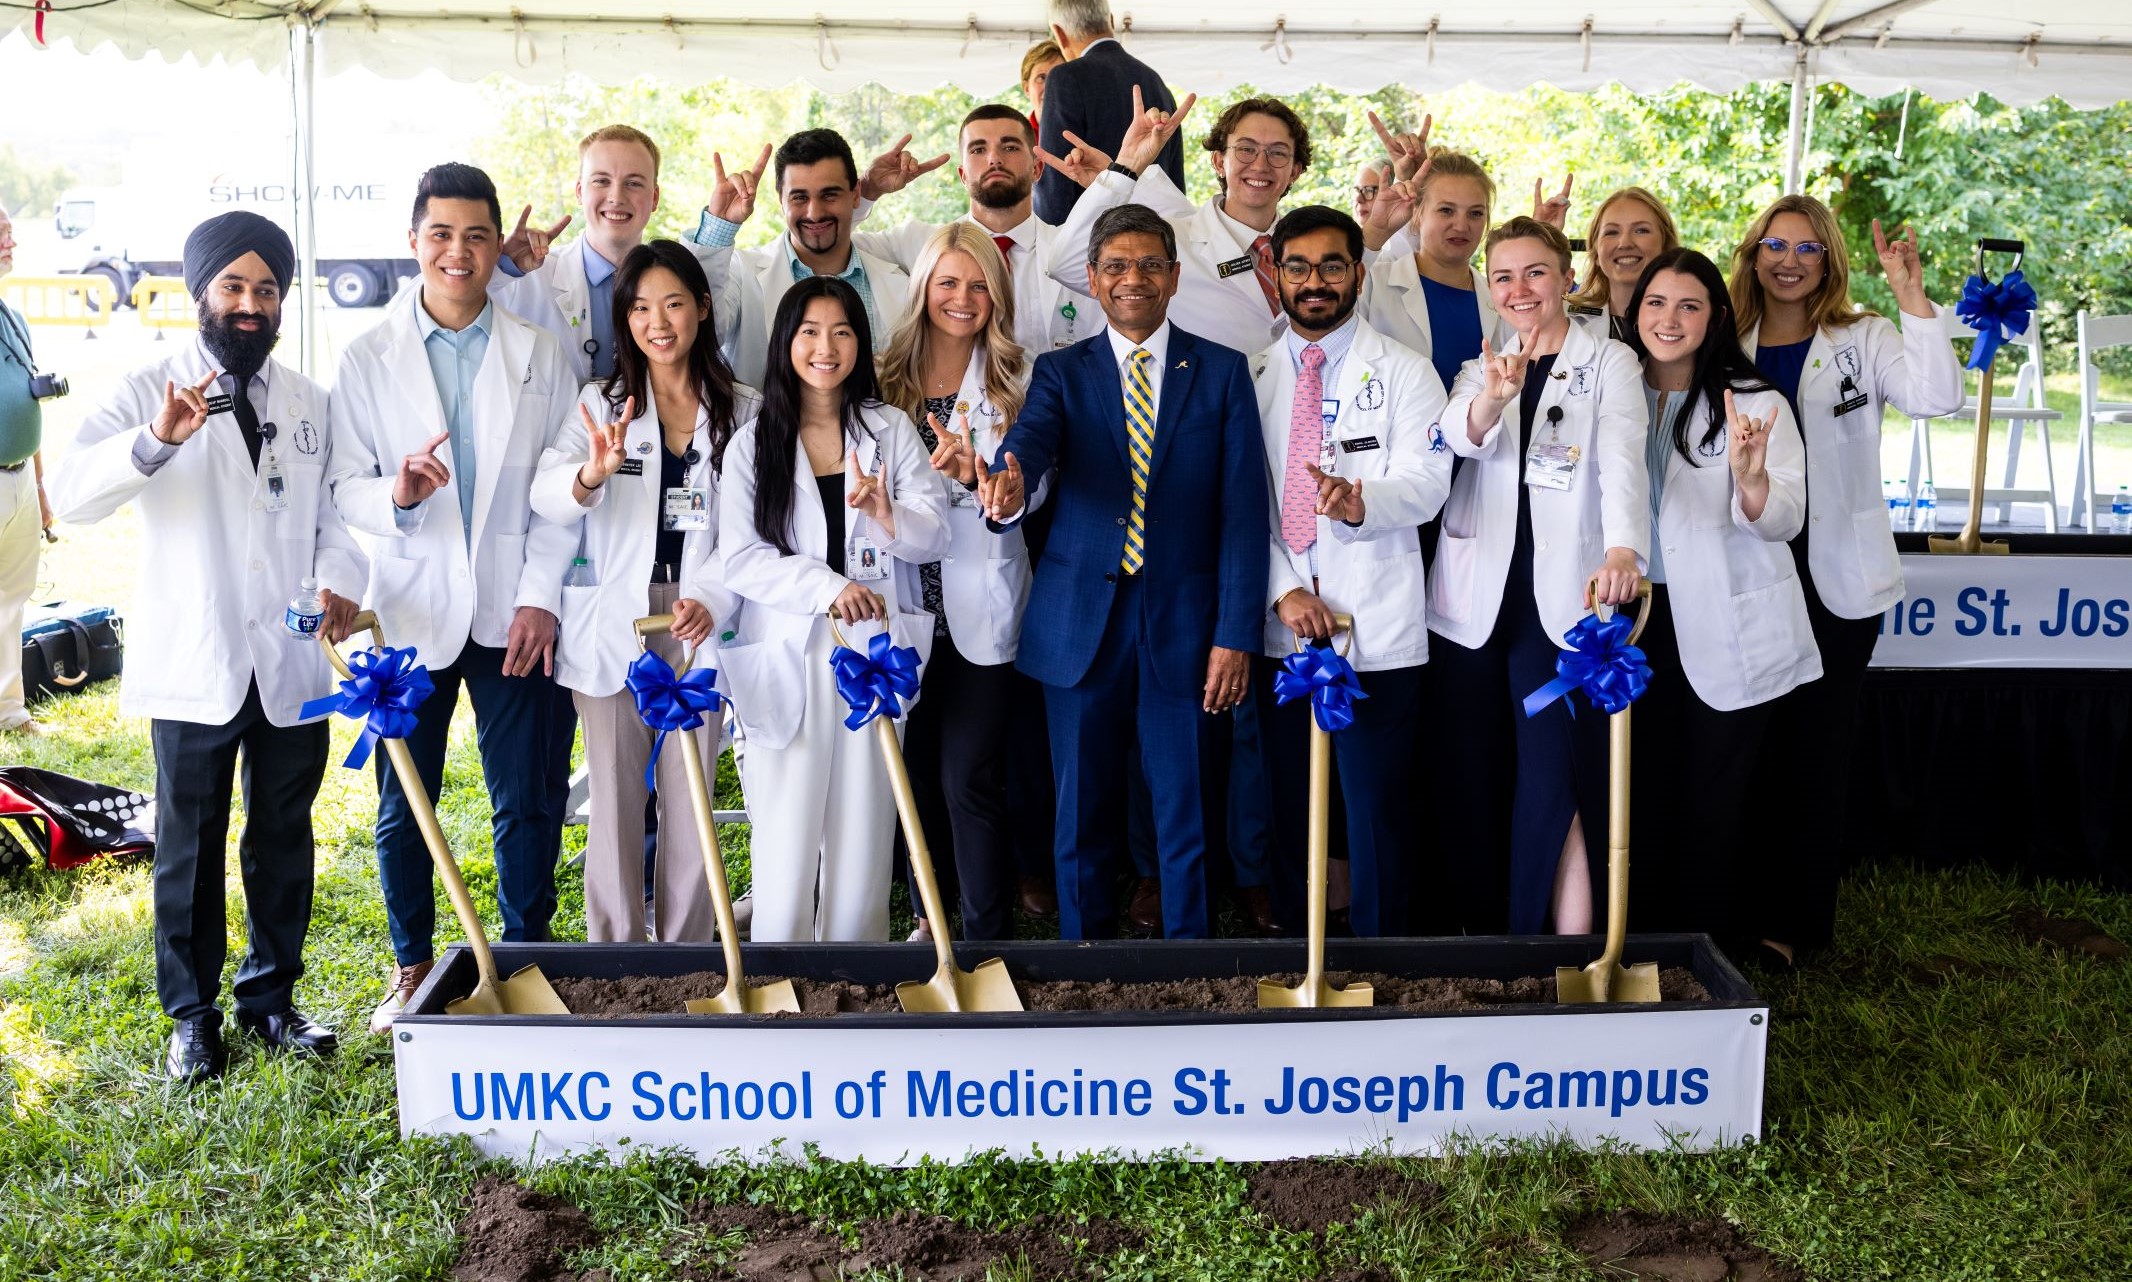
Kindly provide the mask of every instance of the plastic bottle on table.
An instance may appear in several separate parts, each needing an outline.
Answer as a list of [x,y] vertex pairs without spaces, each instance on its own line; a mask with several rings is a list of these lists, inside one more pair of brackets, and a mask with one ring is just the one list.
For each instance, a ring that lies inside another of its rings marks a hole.
[[299,591],[285,610],[284,625],[290,635],[306,640],[315,638],[320,630],[325,609],[317,581],[312,576],[301,579]]
[[2111,531],[2116,534],[2132,534],[2132,487],[2120,486],[2114,494],[2111,509]]
[[1936,489],[1928,479],[1921,487],[1913,509],[1913,528],[1918,531],[1930,532],[1936,530],[1937,512]]
[[1884,481],[1884,492],[1891,528],[1897,531],[1907,530],[1909,523],[1910,499],[1903,482],[1892,478]]

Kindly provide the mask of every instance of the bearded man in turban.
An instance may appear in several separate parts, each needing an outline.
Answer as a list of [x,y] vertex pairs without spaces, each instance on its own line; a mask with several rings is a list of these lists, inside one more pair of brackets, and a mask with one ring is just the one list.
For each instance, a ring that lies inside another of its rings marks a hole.
[[121,678],[120,712],[149,718],[156,766],[154,902],[158,997],[175,1024],[164,1065],[171,1078],[200,1082],[226,1068],[218,1001],[227,949],[224,880],[232,785],[240,770],[246,823],[237,843],[249,943],[232,985],[237,1025],[273,1050],[323,1055],[336,1037],[294,1007],[313,895],[312,806],[326,766],[329,735],[322,716],[304,717],[303,703],[333,691],[335,682],[314,635],[345,636],[366,582],[368,563],[324,489],[331,442],[328,396],[315,382],[271,358],[296,257],[287,233],[266,218],[238,210],[203,222],[185,242],[185,279],[201,317],[199,339],[122,378],[83,426],[47,486],[58,520],[92,523],[131,503],[142,527],[138,587],[128,615],[135,643]]

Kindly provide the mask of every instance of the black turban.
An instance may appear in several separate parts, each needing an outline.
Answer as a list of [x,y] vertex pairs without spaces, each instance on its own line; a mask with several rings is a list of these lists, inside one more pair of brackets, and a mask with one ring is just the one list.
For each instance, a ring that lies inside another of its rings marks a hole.
[[227,267],[248,253],[258,253],[283,293],[287,292],[295,267],[295,251],[289,236],[276,223],[249,211],[238,210],[212,217],[198,225],[189,235],[184,246],[184,278],[191,297],[200,298],[207,288]]

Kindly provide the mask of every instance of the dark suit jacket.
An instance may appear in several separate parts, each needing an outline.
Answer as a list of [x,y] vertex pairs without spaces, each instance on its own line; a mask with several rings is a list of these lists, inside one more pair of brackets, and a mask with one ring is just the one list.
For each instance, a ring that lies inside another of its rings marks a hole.
[[[1069,130],[1095,147],[1114,154],[1132,120],[1132,87],[1140,86],[1145,107],[1175,111],[1176,101],[1155,71],[1131,55],[1113,38],[1088,50],[1082,57],[1057,66],[1047,78],[1040,121],[1040,144],[1054,155],[1065,156],[1072,146],[1063,139]],[[1083,190],[1067,177],[1047,168],[1036,183],[1033,209],[1040,220],[1056,225],[1064,222]],[[1186,191],[1182,132],[1167,142],[1157,161],[1180,191]]]
[[[1267,605],[1270,498],[1255,394],[1244,355],[1172,327],[1160,384],[1146,508],[1145,560],[1140,574],[1157,683],[1172,696],[1196,698],[1202,689],[1211,646],[1255,652],[1262,642]],[[1055,519],[1038,565],[1020,637],[1018,667],[1045,685],[1076,686],[1094,661],[1117,594],[1132,498],[1122,384],[1107,328],[1073,347],[1039,355],[1027,401],[999,453],[1013,453],[1027,478],[1054,474],[1048,503]]]

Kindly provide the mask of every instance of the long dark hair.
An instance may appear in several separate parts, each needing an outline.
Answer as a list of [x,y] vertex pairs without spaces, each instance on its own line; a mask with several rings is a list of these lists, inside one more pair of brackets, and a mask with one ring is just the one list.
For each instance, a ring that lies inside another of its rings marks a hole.
[[816,275],[795,282],[784,294],[771,327],[761,408],[757,420],[754,519],[757,532],[787,555],[792,555],[791,523],[794,500],[793,476],[798,449],[803,403],[801,382],[790,353],[809,303],[818,298],[833,299],[843,310],[856,339],[857,361],[841,388],[840,416],[846,440],[855,446],[859,438],[861,407],[880,402],[871,331],[863,303],[855,288],[840,278]]
[[645,274],[660,266],[674,273],[689,294],[699,300],[707,313],[686,360],[689,380],[698,402],[708,413],[712,467],[722,468],[724,453],[734,431],[737,400],[734,375],[721,353],[710,287],[705,272],[692,252],[674,240],[654,239],[632,248],[616,271],[613,293],[614,370],[600,387],[613,413],[618,413],[631,397],[639,408],[651,407],[648,359],[635,342],[630,324],[631,309],[638,298]]
[[1661,253],[1644,269],[1628,301],[1624,319],[1631,323],[1627,341],[1643,362],[1651,357],[1640,334],[1640,313],[1650,283],[1660,271],[1677,271],[1694,277],[1708,293],[1711,311],[1704,340],[1696,354],[1689,396],[1681,401],[1669,427],[1654,423],[1653,430],[1669,430],[1675,450],[1692,464],[1698,463],[1687,441],[1690,419],[1698,400],[1705,406],[1705,428],[1697,443],[1705,447],[1727,429],[1723,401],[1725,391],[1769,390],[1773,385],[1763,378],[1740,344],[1736,316],[1724,277],[1708,257],[1692,249],[1676,248]]

